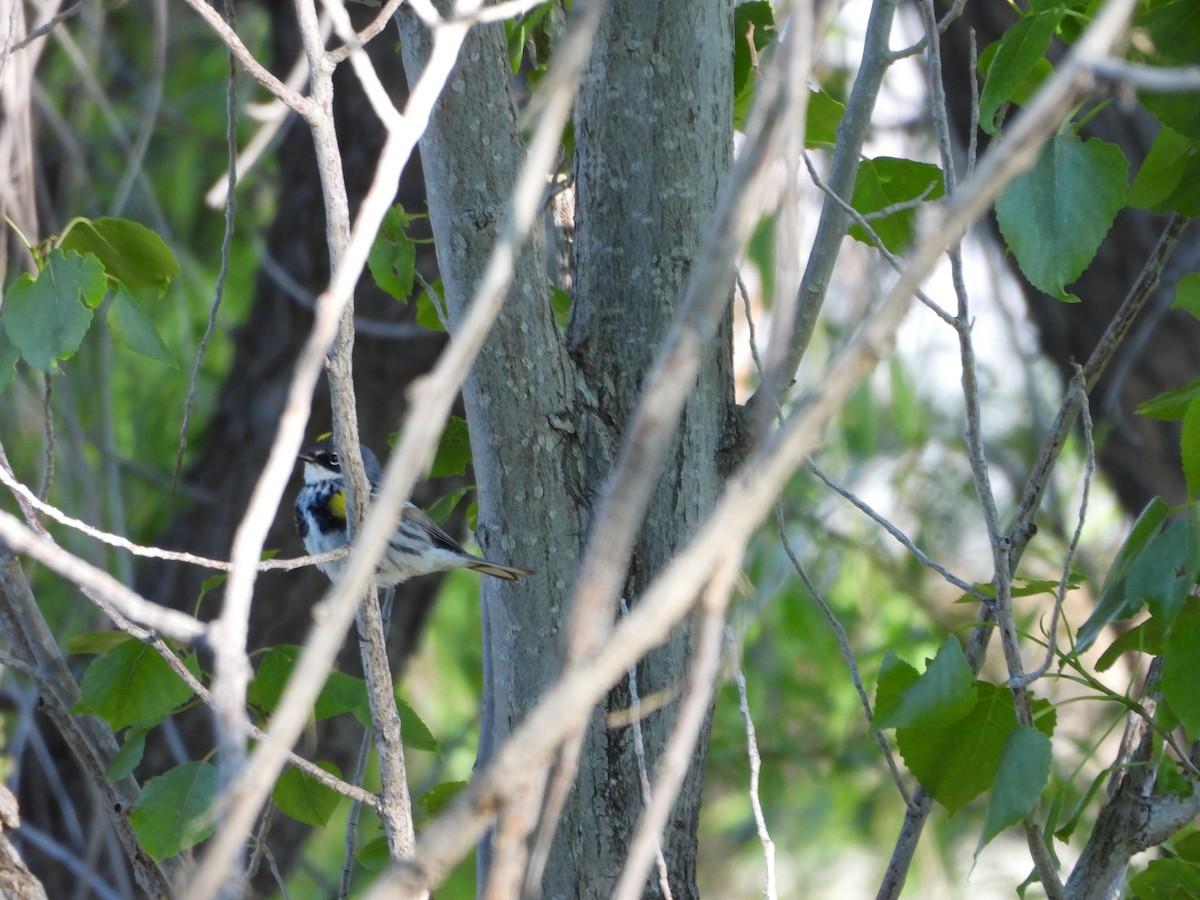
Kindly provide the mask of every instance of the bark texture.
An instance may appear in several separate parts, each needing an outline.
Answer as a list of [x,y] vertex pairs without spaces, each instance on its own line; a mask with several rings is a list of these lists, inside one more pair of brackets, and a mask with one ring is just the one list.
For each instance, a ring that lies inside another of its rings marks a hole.
[[[577,107],[575,126],[577,185],[571,321],[565,342],[551,315],[542,240],[535,234],[521,255],[507,302],[464,390],[479,486],[480,542],[495,559],[537,569],[538,575],[517,585],[485,584],[485,652],[490,667],[485,705],[484,757],[558,671],[558,642],[578,557],[587,535],[594,501],[611,470],[625,427],[702,237],[732,145],[731,3],[611,3],[594,49]],[[421,145],[438,254],[452,316],[459,317],[482,272],[524,150],[517,127],[502,29],[473,29]],[[609,896],[643,805],[630,728],[604,729],[603,712],[630,706],[628,687],[617,687],[594,717],[585,741],[580,771],[545,868],[542,895],[555,898]],[[720,488],[715,453],[733,396],[727,324],[699,378],[639,541],[625,591],[630,603],[695,528]],[[695,833],[704,753],[700,750],[664,839],[673,896],[695,897]],[[684,682],[689,653],[688,634],[680,633],[639,667],[639,692],[674,691]],[[428,37],[412,15],[401,13],[405,63],[411,80],[428,54]],[[651,770],[674,720],[675,702],[642,722]]]
[[[609,472],[657,347],[666,331],[713,208],[718,182],[730,163],[732,129],[732,5],[724,2],[666,2],[648,6],[635,0],[617,0],[601,28],[581,90],[575,118],[577,195],[573,305],[568,340],[593,406],[583,418],[587,484],[595,491]],[[702,367],[638,540],[625,591],[631,604],[677,550],[690,538],[716,499],[721,484],[717,455],[727,414],[733,403],[728,319]],[[585,739],[576,803],[564,815],[562,842],[579,867],[595,858],[612,861],[594,888],[597,896],[607,893],[642,806],[631,728],[606,730],[597,721]],[[702,738],[663,839],[672,893],[676,898],[695,896],[696,835],[707,733]],[[691,637],[686,628],[637,667],[640,695],[679,689],[685,680]],[[674,702],[641,722],[650,772],[673,727],[677,706]],[[627,681],[612,690],[605,710],[627,709],[631,700]],[[556,883],[553,863],[547,870],[547,892],[563,897],[570,884]],[[652,877],[646,895],[661,896],[658,880]],[[609,797],[607,805],[587,801],[588,797]]]

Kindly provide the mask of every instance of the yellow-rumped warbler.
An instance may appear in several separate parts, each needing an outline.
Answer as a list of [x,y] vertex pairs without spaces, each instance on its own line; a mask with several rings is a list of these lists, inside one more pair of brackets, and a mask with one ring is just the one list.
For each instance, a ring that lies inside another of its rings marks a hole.
[[[392,536],[376,572],[376,585],[387,588],[421,575],[465,567],[510,582],[531,574],[531,570],[491,563],[471,555],[424,513],[412,504],[407,502],[397,529]],[[304,463],[305,484],[295,500],[295,520],[298,533],[308,553],[315,556],[347,545],[347,531],[345,482],[331,436],[325,435],[298,456]],[[374,496],[382,473],[377,457],[367,447],[361,447],[365,472]],[[318,566],[332,580],[337,581],[345,571],[347,559],[340,559]]]

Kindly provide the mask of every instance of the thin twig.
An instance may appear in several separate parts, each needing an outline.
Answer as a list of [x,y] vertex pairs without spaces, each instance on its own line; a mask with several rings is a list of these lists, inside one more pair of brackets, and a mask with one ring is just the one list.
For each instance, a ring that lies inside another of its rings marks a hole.
[[206,633],[206,626],[191,616],[146,600],[104,571],[86,562],[60,547],[48,537],[37,535],[9,513],[0,511],[0,540],[12,551],[32,558],[110,604],[128,618],[152,630],[185,642],[192,642]]
[[653,795],[643,812],[629,847],[624,868],[612,895],[615,900],[634,900],[642,895],[648,872],[656,850],[661,856],[660,839],[690,765],[695,745],[707,717],[720,662],[726,610],[739,569],[742,548],[736,547],[725,553],[702,592],[701,604],[702,616],[698,625],[687,682],[674,727],[658,761]]
[[42,406],[44,438],[42,483],[37,493],[37,498],[44,501],[48,497],[54,476],[54,458],[56,438],[53,420],[52,401],[52,381],[49,373],[42,373]]
[[[15,478],[5,459],[0,459],[0,482],[11,491],[26,510],[28,519],[34,510],[67,527],[71,528],[107,545],[122,549],[135,556],[173,561],[226,572],[232,571],[232,562],[203,557],[190,553],[137,544],[124,537],[101,530],[69,515],[56,507],[39,499],[33,491]],[[258,571],[287,571],[342,559],[350,554],[346,547],[321,554],[283,559],[261,560],[257,566]]]
[[922,565],[933,570],[949,583],[981,603],[990,603],[992,599],[976,587],[948,570],[927,555],[897,526],[848,489],[832,479],[815,462],[809,461],[808,467],[825,485],[848,501],[886,531],[903,546]]
[[[1071,578],[1072,566],[1086,518],[1090,488],[1096,467],[1095,446],[1093,436],[1093,427],[1088,400],[1084,391],[1080,411],[1080,415],[1084,438],[1085,452],[1085,464],[1080,505],[1075,529],[1064,554],[1062,572],[1056,592],[1050,623],[1047,630],[1047,642],[1046,655],[1043,664],[1024,676],[1024,683],[1018,686],[1025,687],[1044,676],[1049,670],[1056,653],[1056,637],[1059,618]],[[1078,364],[1074,364],[1076,376],[1082,386],[1084,377],[1082,368]]]
[[[902,260],[890,251],[866,218],[847,201],[836,194],[820,175],[807,153],[803,157],[810,176],[815,186],[843,210],[867,235],[873,245],[896,272],[902,272]],[[948,324],[955,325],[955,318],[939,305],[922,290],[918,289],[916,293],[918,300]]]
[[28,45],[32,42],[46,35],[61,23],[83,11],[91,0],[77,0],[77,1],[29,33],[10,47],[6,49],[6,53],[15,53]]
[[[789,337],[786,371],[795,371],[806,352],[813,335],[842,243],[851,219],[844,207],[832,198],[851,196],[865,141],[884,76],[891,65],[889,40],[899,0],[873,0],[867,23],[861,64],[840,124],[828,182],[831,190],[824,203],[797,299],[797,315]],[[913,278],[913,284],[904,284],[905,295],[918,288],[920,279]]]
[[[950,10],[945,13],[937,26],[938,35],[944,34],[951,24],[960,17],[965,8],[967,0],[955,0]],[[920,54],[925,51],[929,38],[928,33],[912,45],[897,51],[892,51],[891,58],[895,61]]]
[[[227,175],[225,193],[224,230],[220,253],[220,265],[214,286],[205,329],[196,352],[183,410],[172,477],[172,492],[178,482],[188,441],[187,434],[199,386],[201,372],[211,338],[215,331],[217,317],[224,295],[224,286],[230,270],[232,241],[235,229],[236,195],[238,172],[238,156],[236,132],[237,123],[236,64],[234,53],[230,50],[228,54],[228,69],[226,85],[226,125]],[[236,21],[232,2],[225,0],[226,16],[232,28]]]
[[[868,725],[873,719],[872,705],[858,669],[857,662],[844,627],[807,573],[786,536],[781,501],[775,507],[777,532],[786,555],[817,606],[832,628],[838,641],[841,654],[847,665]],[[873,734],[881,749],[895,785],[906,805],[911,805],[911,798],[887,740],[881,732],[874,730]]]
[[[817,605],[835,632],[843,658],[846,662],[855,688],[862,703],[868,725],[873,717],[870,700],[861,679],[854,653],[843,625],[811,580],[795,552],[787,535],[781,500],[775,504],[776,532],[786,555]],[[961,581],[947,572],[927,557],[897,528],[856,497],[835,483],[810,459],[807,465],[824,483],[850,501],[886,528],[921,561],[937,571],[953,583]],[[907,805],[910,801],[909,794],[885,737],[878,731],[874,731],[875,738],[880,747],[897,788]],[[738,281],[743,297],[748,325],[751,354],[762,377],[761,366],[748,294],[739,276]],[[755,784],[757,781],[757,763],[752,757],[751,765]],[[763,844],[773,861],[773,845]],[[748,739],[753,742],[752,723],[748,723]],[[965,590],[978,593],[970,584],[962,583]],[[776,404],[777,414],[782,425],[783,417],[781,408]],[[744,692],[744,683],[739,683],[739,690]],[[765,825],[761,825],[760,834],[765,831]],[[773,870],[768,881],[773,882]],[[739,668],[739,677],[744,681]],[[744,715],[748,719],[748,708]]]
[[249,75],[294,111],[307,118],[317,113],[315,105],[311,99],[288,87],[260,63],[244,44],[229,23],[205,0],[186,0],[189,6],[204,20],[242,65]]
[[[638,771],[644,807],[649,807],[651,800],[651,786],[647,768],[644,739],[641,724],[642,715],[641,702],[637,684],[637,666],[634,664],[629,666],[627,679],[630,692],[630,712],[633,748]],[[658,872],[660,889],[665,900],[671,900],[672,895],[666,861],[662,851],[661,841],[656,841],[655,853],[656,857],[655,862]],[[629,615],[629,607],[626,597],[620,599],[620,608],[622,616]]]
[[760,784],[761,758],[756,737],[756,731],[749,705],[747,685],[741,661],[741,653],[731,627],[727,625],[725,629],[725,637],[735,669],[735,680],[739,698],[738,705],[747,739],[747,753],[750,771],[749,798],[759,840],[763,848],[765,875],[764,897],[768,900],[776,900],[777,896],[775,861],[775,845],[770,835],[762,807],[759,788]]

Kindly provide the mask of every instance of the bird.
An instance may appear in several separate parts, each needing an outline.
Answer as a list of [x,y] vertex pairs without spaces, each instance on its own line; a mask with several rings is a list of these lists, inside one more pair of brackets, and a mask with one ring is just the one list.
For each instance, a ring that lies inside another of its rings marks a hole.
[[[509,582],[534,574],[532,570],[493,563],[468,553],[424,512],[410,502],[405,504],[400,521],[377,568],[376,582],[379,587],[389,588],[417,576],[457,569],[469,569]],[[301,540],[309,555],[319,555],[345,546],[348,541],[346,492],[340,459],[329,434],[319,437],[313,445],[301,451],[297,459],[304,464],[304,485],[295,498],[295,523]],[[374,499],[383,472],[378,459],[368,447],[360,446],[365,472]],[[317,565],[335,583],[344,575],[348,561],[343,558]]]

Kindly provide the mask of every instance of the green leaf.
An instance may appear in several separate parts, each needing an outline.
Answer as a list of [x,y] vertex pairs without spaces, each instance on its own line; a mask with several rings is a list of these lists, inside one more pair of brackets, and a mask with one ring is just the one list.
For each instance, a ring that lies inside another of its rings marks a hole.
[[445,523],[464,496],[474,487],[470,485],[466,485],[449,492],[427,507],[425,511],[434,522],[441,525]]
[[1186,730],[1190,740],[1195,740],[1200,734],[1200,680],[1196,676],[1195,662],[1200,656],[1200,617],[1193,617],[1178,621],[1167,636],[1167,645],[1163,660],[1162,688],[1164,698],[1172,711]]
[[66,647],[68,653],[74,655],[98,655],[106,653],[116,647],[129,642],[138,643],[136,639],[124,632],[117,630],[82,633],[67,640]]
[[1068,302],[1077,299],[1066,293],[1065,286],[1075,280],[1090,263],[1125,199],[1128,162],[1119,147],[1094,139],[1083,141],[1073,134],[1058,135],[1044,146],[1032,169],[1015,179],[998,199],[995,209],[1000,230],[1025,276],[1038,289]]
[[734,120],[735,128],[741,128],[750,106],[757,77],[756,65],[759,54],[776,36],[773,7],[768,0],[752,0],[734,7],[734,64],[733,68]]
[[[102,716],[115,731],[136,723],[156,723],[193,697],[192,690],[154,649],[136,640],[123,643],[94,660],[88,667],[81,684],[81,696],[73,711]],[[195,671],[195,657],[189,659],[189,667]]]
[[[272,797],[280,810],[290,817],[305,824],[317,827],[325,826],[338,804],[340,795],[307,773],[295,768],[289,768],[278,779],[272,793]],[[318,767],[340,778],[341,771],[333,762],[317,762]]]
[[837,130],[845,111],[845,105],[838,101],[822,90],[810,91],[806,112],[805,145],[807,149],[821,149],[832,150],[836,144]]
[[1154,859],[1149,862],[1145,870],[1134,875],[1129,880],[1129,896],[1141,900],[1189,900],[1200,896],[1200,867],[1181,859]]
[[[869,219],[869,223],[887,249],[894,253],[901,253],[911,241],[914,233],[916,209],[910,208],[892,213],[883,218],[871,219],[871,215],[895,204],[915,200],[920,197],[933,201],[943,196],[944,188],[941,170],[935,165],[897,158],[881,157],[862,161],[857,172],[851,203],[854,209]],[[864,243],[871,243],[864,229],[854,224],[849,231],[851,236]]]
[[1186,274],[1177,282],[1175,298],[1172,304],[1172,309],[1181,309],[1200,321],[1200,272]]
[[1183,417],[1182,427],[1181,448],[1183,467],[1189,497],[1195,497],[1200,490],[1200,397],[1194,397],[1190,402]]
[[[314,706],[314,718],[321,720],[349,712],[365,727],[370,727],[371,721],[364,680],[333,670],[318,696]],[[300,655],[300,647],[286,644],[274,647],[260,662],[256,674],[249,687],[249,696],[269,715],[275,710]]]
[[1200,5],[1194,0],[1173,0],[1168,3],[1157,5],[1137,17],[1136,24],[1149,37],[1152,47],[1151,56],[1166,65],[1175,66],[1193,64],[1200,56]]
[[104,776],[115,781],[130,776],[141,762],[144,754],[146,738],[152,726],[146,725],[134,725],[127,729],[123,736],[122,746],[106,767]]
[[175,369],[180,367],[163,340],[132,294],[122,285],[116,292],[107,312],[108,327],[116,339],[129,349],[142,355]]
[[[1056,597],[1060,584],[1058,580],[1035,579],[1024,577],[1015,577],[1010,587],[1010,594],[1013,599],[1046,594]],[[1078,589],[1085,579],[1081,573],[1072,571],[1065,586],[1068,591]],[[995,584],[989,583],[975,583],[973,587],[987,597],[995,597]],[[974,603],[978,602],[972,595],[964,594],[957,599],[955,603]]]
[[[956,722],[971,711],[976,702],[975,679],[956,638],[951,636],[928,667],[925,673],[899,693],[877,692],[877,707],[872,724],[874,730],[903,727],[919,728],[946,725]],[[893,668],[888,675],[892,677],[908,677],[891,674],[900,671]],[[885,674],[881,671],[881,683]]]
[[373,277],[379,287],[397,300],[407,302],[412,292],[415,275],[416,243],[406,232],[406,228],[418,217],[407,214],[402,205],[396,204],[391,207],[385,216],[369,254],[367,263]]
[[571,295],[552,283],[549,287],[551,305],[557,327],[564,330],[568,325],[571,305]]
[[382,836],[366,843],[355,855],[355,861],[369,871],[381,871],[390,865],[391,861],[390,851],[386,838]]
[[1145,600],[1153,617],[1163,622],[1168,628],[1175,621],[1200,571],[1200,526],[1194,515],[1176,522],[1152,540],[1132,564],[1126,579],[1126,595],[1129,600]]
[[887,651],[882,661],[877,679],[874,721],[878,719],[882,711],[888,711],[897,709],[905,692],[920,679],[920,674],[912,665],[897,658],[891,651]]
[[93,254],[101,263],[107,275],[131,290],[151,289],[161,296],[180,271],[178,262],[168,247],[157,234],[139,223],[124,219],[102,218],[94,221],[78,219],[69,224],[59,243],[61,249],[77,251],[82,254]]
[[[1194,0],[1174,0],[1166,3],[1145,4],[1135,21],[1135,27],[1149,45],[1148,60],[1165,66],[1193,65],[1200,56],[1200,5]],[[1162,122],[1178,132],[1195,140],[1200,140],[1200,104],[1196,103],[1197,92],[1166,94],[1140,91],[1140,98],[1147,109]],[[1199,190],[1193,183],[1192,190]]]
[[437,752],[439,744],[428,727],[412,707],[396,695],[396,702],[401,724],[403,745],[412,749],[433,752]]
[[1155,139],[1130,188],[1128,199],[1129,205],[1161,212],[1176,211],[1186,214],[1183,210],[1177,209],[1178,199],[1186,197],[1191,185],[1184,184],[1182,194],[1180,188],[1189,172],[1190,167],[1200,162],[1200,149],[1195,141],[1168,127],[1163,127]]
[[15,370],[16,364],[20,357],[20,351],[9,337],[5,328],[0,327],[0,394],[4,391],[12,381],[15,376]]
[[1149,618],[1122,634],[1112,642],[1097,661],[1095,667],[1097,672],[1105,672],[1126,652],[1136,652],[1151,655],[1161,655],[1164,651],[1167,628],[1160,620]]
[[510,67],[513,75],[518,74],[522,62],[526,40],[526,29],[522,18],[504,21],[505,26]]
[[161,861],[195,845],[210,835],[214,826],[209,809],[218,792],[218,774],[210,763],[190,762],[170,770],[161,776],[151,779],[144,785],[138,805],[131,813],[131,822],[141,847],[155,859]]
[[417,324],[432,331],[445,332],[446,328],[443,322],[440,310],[445,309],[442,283],[439,278],[431,286],[436,297],[430,295],[430,291],[423,291],[416,297],[416,320]]
[[1065,843],[1069,842],[1085,814],[1091,815],[1090,810],[1093,799],[1109,781],[1111,774],[1108,770],[1103,770],[1093,778],[1088,788],[1077,802],[1074,809],[1065,822],[1054,830],[1054,836],[1059,840]]
[[[1012,696],[1008,689],[985,682],[976,681],[977,701],[968,715],[952,724],[931,728],[899,728],[896,733],[897,746],[907,766],[929,793],[952,814],[992,785],[1001,761],[1008,735],[1018,726]],[[1055,722],[1054,715],[1045,701],[1039,701],[1034,705],[1038,715],[1035,721],[1039,731],[1051,735]]]
[[[313,716],[318,721],[346,713],[352,714],[365,729],[373,727],[365,682],[361,679],[333,670],[320,692],[314,705]],[[249,696],[268,716],[276,707],[300,655],[300,648],[294,645],[279,645],[271,650],[262,660],[249,687]],[[404,745],[419,750],[436,750],[439,744],[416,713],[406,704],[397,698]]]
[[92,310],[102,301],[107,289],[103,267],[94,256],[82,256],[72,251],[53,250],[48,254],[44,267],[35,280],[27,274],[23,275],[8,289],[3,308],[3,323],[8,335],[28,364],[42,371],[49,372],[56,370],[57,360],[71,357],[80,345],[92,319]]
[[1155,419],[1170,421],[1182,419],[1195,398],[1200,396],[1200,378],[1183,387],[1161,394],[1137,406],[1137,412]]
[[1002,831],[1024,820],[1032,811],[1049,778],[1052,751],[1050,739],[1038,729],[1030,726],[1018,726],[1007,737],[993,784],[990,788],[984,826],[975,852],[975,856]]
[[435,457],[430,469],[428,477],[433,478],[464,475],[472,457],[467,421],[459,416],[451,416],[440,438]]
[[451,781],[438,784],[431,788],[418,800],[417,805],[427,816],[431,818],[439,814],[460,792],[466,786],[466,782],[458,781]]
[[1170,509],[1161,498],[1155,497],[1147,505],[1138,518],[1118,553],[1104,581],[1094,610],[1078,631],[1075,651],[1081,653],[1088,649],[1102,630],[1113,621],[1130,617],[1142,607],[1136,597],[1127,599],[1125,580],[1131,566],[1141,553],[1162,528]]
[[1195,101],[1196,93],[1156,93],[1142,90],[1138,95],[1144,107],[1165,126],[1194,141],[1200,141],[1200,105]]
[[1200,863],[1200,831],[1193,831],[1189,833],[1177,835],[1170,842],[1170,848],[1177,857],[1195,863]]
[[1064,13],[1061,8],[1027,16],[1008,29],[997,45],[994,56],[986,70],[986,76],[979,102],[979,121],[984,131],[993,136],[998,133],[996,114],[1005,103],[1015,100],[1016,92],[1034,72],[1039,62],[1045,62],[1045,56]]

